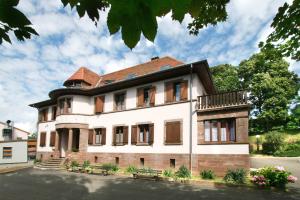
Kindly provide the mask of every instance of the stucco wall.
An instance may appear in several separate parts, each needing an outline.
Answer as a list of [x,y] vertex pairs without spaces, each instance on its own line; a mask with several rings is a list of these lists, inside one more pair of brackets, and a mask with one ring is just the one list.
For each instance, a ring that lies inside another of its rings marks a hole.
[[[27,162],[27,141],[16,141],[14,142],[0,142],[0,164],[10,163],[14,163]],[[12,157],[8,159],[3,159],[3,147],[12,147]]]
[[[15,128],[13,130],[13,135],[12,139],[15,140],[18,138],[21,138],[23,140],[27,140],[28,138],[28,133],[19,129]],[[2,130],[7,127],[6,124],[4,124],[0,123],[0,141],[1,141],[5,140],[3,138]]]

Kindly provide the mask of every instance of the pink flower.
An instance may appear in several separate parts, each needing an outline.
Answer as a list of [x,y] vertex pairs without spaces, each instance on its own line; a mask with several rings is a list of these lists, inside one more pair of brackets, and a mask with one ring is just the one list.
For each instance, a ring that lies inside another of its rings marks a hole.
[[289,181],[287,182],[294,183],[299,179],[297,177],[290,175],[289,175],[287,179]]
[[285,171],[284,167],[280,166],[276,166],[276,168],[275,166],[276,170],[281,171]]

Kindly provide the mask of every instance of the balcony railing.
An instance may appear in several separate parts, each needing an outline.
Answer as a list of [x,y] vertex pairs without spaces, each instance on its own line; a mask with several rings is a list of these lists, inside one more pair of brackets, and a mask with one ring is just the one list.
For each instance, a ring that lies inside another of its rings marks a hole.
[[221,93],[210,95],[198,96],[197,103],[198,110],[214,109],[226,107],[231,107],[236,106],[247,105],[247,99],[248,101],[247,92],[245,91],[235,91],[233,92]]

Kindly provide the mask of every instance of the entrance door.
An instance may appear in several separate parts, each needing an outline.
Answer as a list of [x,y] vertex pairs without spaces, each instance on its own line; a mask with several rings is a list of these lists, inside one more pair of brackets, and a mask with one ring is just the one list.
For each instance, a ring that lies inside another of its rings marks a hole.
[[64,158],[65,156],[66,158],[66,154],[68,146],[68,135],[67,131],[63,131],[62,130],[61,135],[60,139],[61,137],[60,144],[60,157]]

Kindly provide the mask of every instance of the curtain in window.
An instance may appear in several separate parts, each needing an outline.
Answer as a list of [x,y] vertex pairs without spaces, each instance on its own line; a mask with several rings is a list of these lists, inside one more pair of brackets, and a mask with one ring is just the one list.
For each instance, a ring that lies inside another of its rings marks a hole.
[[210,139],[210,122],[209,121],[205,121],[205,141],[208,141],[209,143]]
[[222,122],[221,123],[221,141],[226,141],[227,139],[226,123],[225,121],[224,121]]
[[212,121],[212,141],[218,141],[218,125],[217,121]]

